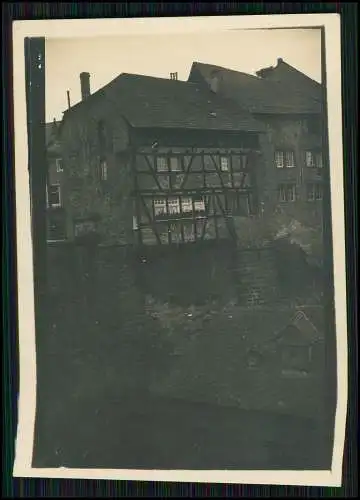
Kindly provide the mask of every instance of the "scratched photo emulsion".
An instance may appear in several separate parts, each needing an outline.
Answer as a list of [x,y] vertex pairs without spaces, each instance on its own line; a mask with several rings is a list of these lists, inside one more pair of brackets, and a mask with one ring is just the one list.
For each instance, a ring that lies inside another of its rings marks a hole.
[[327,138],[326,85],[321,29],[238,30],[227,33],[56,39],[46,38],[37,56],[29,49],[28,119],[30,140],[37,118],[43,127],[29,142],[33,201],[34,239],[35,280],[40,286],[36,333],[37,403],[32,467],[39,468],[246,470],[322,470],[331,468],[336,400],[336,366],[333,309],[329,155]]

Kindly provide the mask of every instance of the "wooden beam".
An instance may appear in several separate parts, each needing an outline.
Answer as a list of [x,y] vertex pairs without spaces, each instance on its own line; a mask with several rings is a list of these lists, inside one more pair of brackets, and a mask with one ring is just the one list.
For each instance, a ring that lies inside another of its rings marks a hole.
[[141,218],[140,206],[139,195],[140,197],[139,190],[137,173],[136,158],[136,150],[137,149],[133,148],[131,154],[131,170],[133,174],[133,178],[135,195],[135,208],[137,220],[138,229],[137,230],[138,242],[141,247],[142,244],[142,236],[139,224],[140,224]]
[[145,155],[144,157],[146,162],[148,166],[150,171],[149,173],[155,181],[160,191],[164,191],[163,190],[158,180],[157,174],[157,170],[156,172],[151,165],[151,163],[149,160],[148,156]]
[[[156,227],[156,224],[152,219],[147,206],[143,198],[140,195],[140,199],[144,209],[145,214],[146,214],[149,221],[150,227],[152,227],[153,230],[155,234],[155,236],[159,244],[163,244],[161,242],[161,240]],[[140,226],[143,227],[143,225]]]
[[188,177],[193,161],[193,160],[195,156],[192,156],[190,160],[189,164],[185,172],[183,181],[181,185],[180,189],[184,189],[183,188],[187,181]]

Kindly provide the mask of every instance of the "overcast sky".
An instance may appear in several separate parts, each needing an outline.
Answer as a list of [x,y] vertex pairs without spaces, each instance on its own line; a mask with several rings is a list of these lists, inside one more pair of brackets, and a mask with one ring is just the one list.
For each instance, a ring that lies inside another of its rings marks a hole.
[[96,91],[121,73],[132,73],[169,78],[170,72],[177,72],[179,80],[187,80],[191,66],[193,61],[213,64],[253,74],[260,68],[275,65],[279,57],[317,81],[321,82],[321,38],[320,29],[284,30],[233,30],[225,32],[177,35],[146,35],[71,39],[47,38],[46,43],[46,121],[61,120],[63,111],[67,108],[66,90],[70,91],[71,105],[80,101],[80,86],[79,75],[83,70],[91,74],[91,92]]

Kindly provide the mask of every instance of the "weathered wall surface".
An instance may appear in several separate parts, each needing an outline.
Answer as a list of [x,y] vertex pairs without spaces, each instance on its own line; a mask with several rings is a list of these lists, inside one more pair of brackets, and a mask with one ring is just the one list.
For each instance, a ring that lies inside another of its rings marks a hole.
[[[308,119],[274,117],[266,117],[265,121],[267,128],[267,133],[261,136],[262,161],[262,184],[260,190],[263,194],[264,210],[267,214],[274,213],[286,214],[304,224],[322,227],[322,218],[323,204],[321,200],[308,201],[306,194],[306,182],[322,182],[323,177],[319,169],[306,167],[305,158],[306,151],[321,148],[321,136],[314,134],[308,129]],[[295,158],[295,168],[277,168],[275,164],[275,150],[293,150]],[[278,193],[279,184],[288,182],[296,184],[296,200],[292,202],[279,202]]]
[[[106,103],[100,107],[95,104],[86,106],[65,121],[62,128],[63,157],[66,170],[66,195],[64,201],[67,211],[67,223],[71,240],[75,235],[74,221],[95,218],[100,222],[96,228],[104,244],[125,243],[132,243],[132,203],[130,195],[133,186],[129,157],[125,152],[128,145],[127,126],[121,116],[117,115],[110,103]],[[101,145],[99,139],[99,123],[104,125],[105,144]],[[101,164],[105,160],[107,168],[107,177],[104,181],[101,177]]]

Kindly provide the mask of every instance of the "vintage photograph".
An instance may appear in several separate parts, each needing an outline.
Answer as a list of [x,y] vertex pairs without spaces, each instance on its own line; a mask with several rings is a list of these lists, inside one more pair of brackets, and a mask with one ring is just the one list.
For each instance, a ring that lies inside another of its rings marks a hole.
[[321,26],[283,29],[235,29],[190,33],[44,37],[36,64],[43,74],[42,162],[32,160],[37,154],[31,123],[38,119],[31,96],[33,70],[28,70],[27,106],[30,194],[38,219],[43,215],[43,232],[32,222],[34,262],[41,260],[42,307],[35,316],[36,402],[31,461],[34,469],[311,471],[331,470],[334,456],[334,433],[339,391],[335,305],[331,187],[325,35]]

